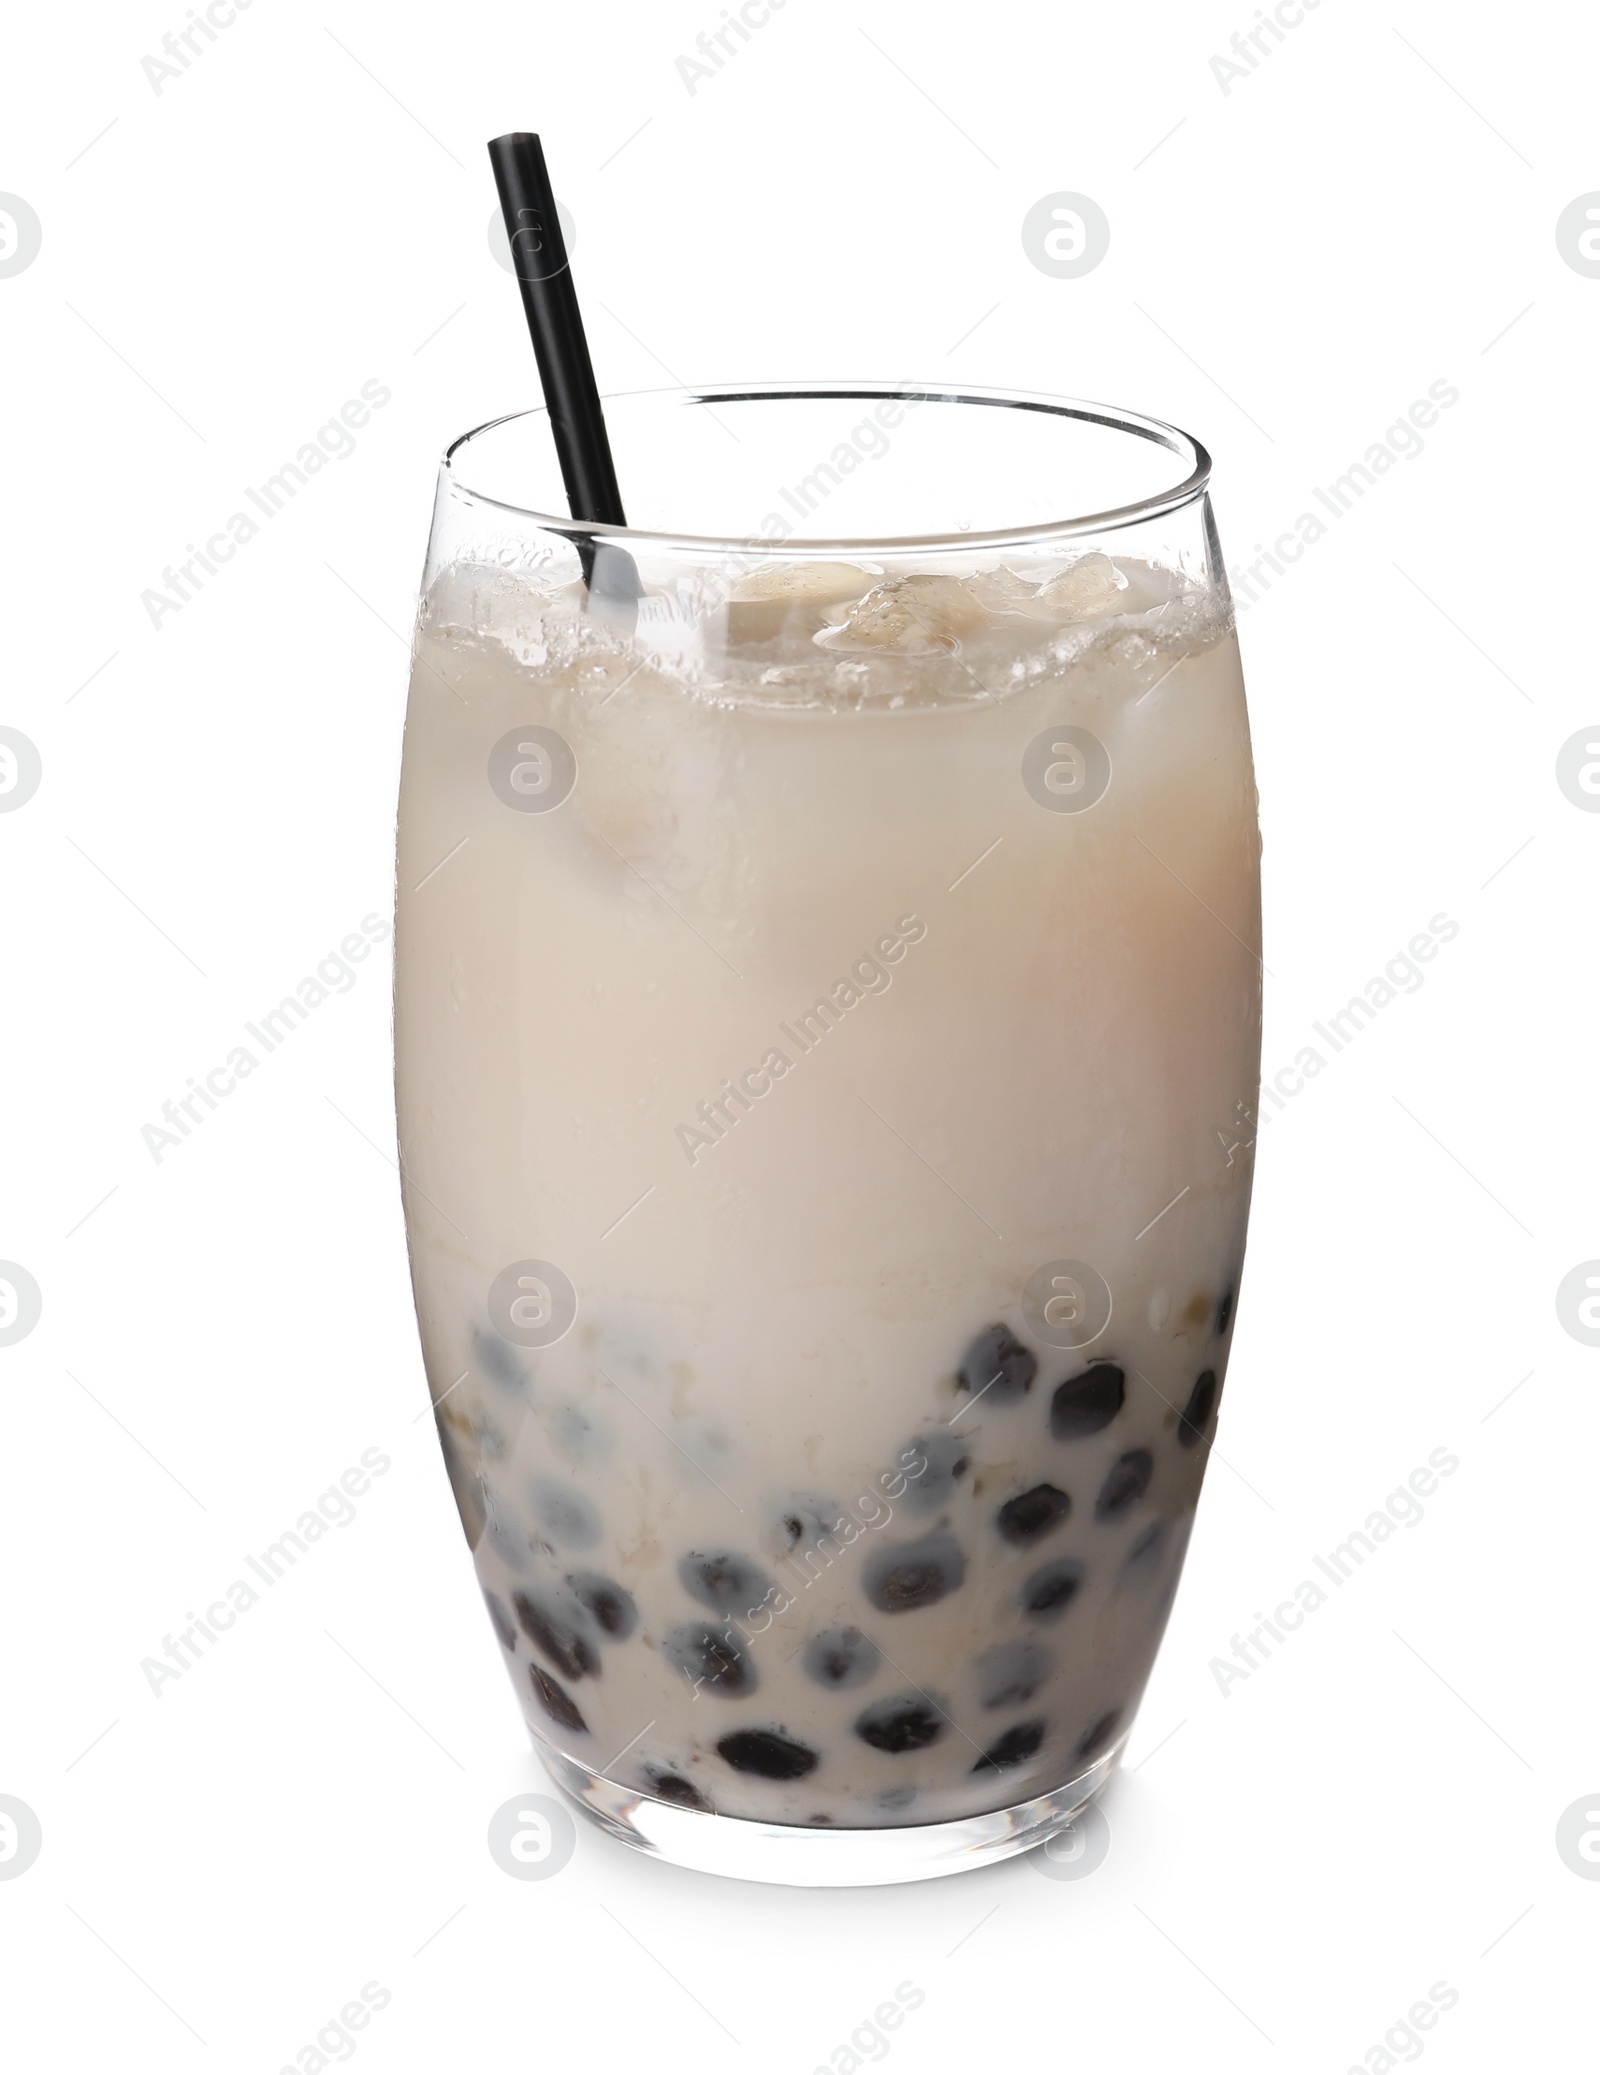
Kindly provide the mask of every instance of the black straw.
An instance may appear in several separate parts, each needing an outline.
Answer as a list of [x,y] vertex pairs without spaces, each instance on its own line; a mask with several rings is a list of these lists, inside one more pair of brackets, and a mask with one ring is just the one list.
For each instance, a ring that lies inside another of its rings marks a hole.
[[511,132],[489,142],[488,149],[572,517],[618,527],[627,524],[555,201],[538,135]]

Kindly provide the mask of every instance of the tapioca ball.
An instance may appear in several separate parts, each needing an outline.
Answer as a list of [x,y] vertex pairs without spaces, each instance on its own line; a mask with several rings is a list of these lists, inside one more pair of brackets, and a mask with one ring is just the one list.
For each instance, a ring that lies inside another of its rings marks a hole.
[[1119,1413],[1125,1400],[1125,1375],[1120,1365],[1103,1359],[1057,1386],[1052,1398],[1050,1416],[1051,1432],[1057,1440],[1073,1441],[1091,1436],[1105,1428]]
[[700,1604],[719,1614],[753,1614],[771,1588],[771,1582],[760,1566],[742,1555],[723,1549],[690,1551],[678,1562],[678,1575],[685,1589]]
[[1084,1566],[1072,1558],[1060,1558],[1035,1570],[1024,1583],[1019,1595],[1019,1604],[1023,1612],[1038,1620],[1050,1622],[1061,1618],[1077,1596],[1084,1579]]
[[1095,1503],[1095,1518],[1100,1521],[1119,1518],[1142,1499],[1150,1483],[1154,1465],[1150,1450],[1136,1448],[1121,1455],[1112,1466],[1103,1483]]
[[603,1574],[595,1571],[581,1571],[571,1575],[568,1581],[575,1597],[607,1636],[617,1640],[627,1640],[637,1626],[638,1610],[632,1596],[621,1586]]
[[818,1754],[808,1746],[777,1729],[747,1729],[733,1732],[719,1740],[716,1749],[726,1763],[735,1770],[773,1780],[786,1781],[806,1777],[817,1767]]
[[678,1774],[663,1770],[647,1771],[650,1792],[658,1798],[678,1806],[706,1813],[712,1812],[712,1805],[703,1793],[691,1782]]
[[901,1454],[901,1464],[910,1460],[921,1465],[914,1469],[908,1468],[903,1503],[913,1511],[930,1512],[948,1504],[954,1496],[957,1483],[970,1467],[970,1454],[966,1443],[955,1435],[945,1432],[917,1435]]
[[835,1537],[847,1523],[843,1509],[834,1501],[812,1494],[796,1493],[782,1500],[776,1510],[776,1537],[784,1552],[814,1549],[830,1537]]
[[986,1405],[997,1406],[1016,1402],[1027,1393],[1037,1372],[1038,1360],[1005,1325],[995,1324],[978,1336],[967,1350],[958,1373],[959,1387],[974,1398],[981,1397]]
[[910,1611],[934,1604],[962,1585],[967,1560],[955,1535],[941,1529],[915,1541],[874,1549],[863,1565],[862,1578],[865,1595],[876,1608],[888,1613]]
[[1156,1520],[1144,1529],[1130,1546],[1122,1561],[1122,1571],[1145,1578],[1154,1572],[1164,1551],[1168,1535],[1168,1524],[1163,1520]]
[[1045,1736],[1046,1724],[1042,1719],[1014,1725],[1002,1733],[983,1753],[971,1769],[972,1773],[998,1772],[1014,1768],[1025,1763],[1037,1753]]
[[995,1518],[996,1527],[1003,1538],[1014,1545],[1025,1546],[1037,1541],[1069,1518],[1071,1503],[1069,1495],[1050,1482],[1039,1484],[1009,1500],[999,1508]]
[[1177,1427],[1177,1437],[1182,1447],[1191,1448],[1200,1440],[1215,1408],[1218,1391],[1218,1381],[1215,1369],[1207,1368],[1197,1377]]
[[752,1659],[735,1638],[705,1622],[693,1622],[674,1629],[663,1639],[662,1650],[668,1661],[692,1682],[696,1696],[703,1691],[726,1699],[755,1691],[759,1679]]
[[1027,1640],[1015,1640],[997,1644],[980,1654],[975,1663],[980,1705],[986,1710],[1025,1703],[1033,1697],[1054,1670],[1054,1660],[1042,1646]]
[[1123,1710],[1118,1707],[1099,1717],[1084,1733],[1073,1750],[1073,1761],[1087,1764],[1098,1758],[1114,1740],[1123,1718]]
[[948,1728],[948,1717],[925,1695],[913,1694],[892,1697],[872,1704],[858,1716],[854,1725],[855,1734],[873,1748],[890,1754],[901,1754],[922,1749],[937,1741]]
[[876,1644],[858,1628],[846,1627],[824,1630],[807,1643],[802,1658],[803,1669],[818,1684],[835,1689],[850,1689],[869,1682],[878,1669],[881,1655]]
[[579,1550],[591,1548],[600,1539],[601,1525],[597,1510],[583,1494],[553,1481],[542,1480],[534,1484],[531,1495],[533,1515],[542,1532],[558,1546]]
[[535,1664],[530,1664],[531,1685],[535,1697],[545,1712],[558,1724],[569,1729],[584,1731],[588,1727],[575,1702],[562,1686]]
[[575,1679],[599,1672],[599,1656],[587,1630],[587,1620],[577,1608],[566,1609],[547,1594],[516,1593],[512,1601],[519,1622],[531,1641],[565,1676]]

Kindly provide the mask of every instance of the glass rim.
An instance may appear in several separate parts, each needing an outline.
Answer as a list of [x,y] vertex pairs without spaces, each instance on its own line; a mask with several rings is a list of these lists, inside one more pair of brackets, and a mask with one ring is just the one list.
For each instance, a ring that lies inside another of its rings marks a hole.
[[521,418],[549,417],[547,405],[506,413],[470,429],[446,446],[440,474],[463,496],[569,538],[727,554],[765,553],[786,558],[1011,548],[1119,529],[1174,512],[1205,494],[1211,471],[1211,456],[1200,441],[1168,422],[1116,406],[1040,392],[1014,391],[967,384],[957,388],[900,382],[840,381],[708,384],[610,393],[603,401],[619,403],[651,398],[710,405],[719,402],[895,401],[930,402],[1027,410],[1102,426],[1167,448],[1188,471],[1178,483],[1127,504],[1055,520],[995,530],[892,536],[791,537],[702,535],[585,521],[508,502],[473,487],[458,473],[457,458],[474,441]]

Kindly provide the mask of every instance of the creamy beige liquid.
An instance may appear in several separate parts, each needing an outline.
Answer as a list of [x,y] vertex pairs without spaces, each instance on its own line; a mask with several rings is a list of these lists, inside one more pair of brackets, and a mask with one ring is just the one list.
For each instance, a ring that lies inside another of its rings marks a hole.
[[[738,595],[695,629],[677,608],[646,600],[637,636],[584,615],[582,593],[479,567],[446,569],[425,599],[407,724],[400,823],[396,1030],[407,1213],[423,1348],[459,1506],[530,1729],[585,1767],[664,1798],[773,1821],[866,1825],[938,1821],[1018,1803],[1078,1776],[1126,1735],[1169,1609],[1212,1435],[1244,1240],[1259,1031],[1258,838],[1243,689],[1227,616],[1171,572],[1061,556],[1052,564],[881,586],[872,570],[815,570],[776,580],[808,602]],[[489,1288],[510,1263],[556,1263],[578,1294],[575,1323],[553,1347],[512,1345],[491,1322]],[[556,731],[577,758],[576,785],[552,812],[515,812],[486,777],[494,745],[529,725]],[[1087,812],[1051,812],[1022,779],[1028,745],[1065,725],[1089,730],[1110,756],[1110,787]],[[1081,1350],[1042,1338],[1023,1290],[1045,1263],[1090,1263],[1113,1297],[1109,1326]]]

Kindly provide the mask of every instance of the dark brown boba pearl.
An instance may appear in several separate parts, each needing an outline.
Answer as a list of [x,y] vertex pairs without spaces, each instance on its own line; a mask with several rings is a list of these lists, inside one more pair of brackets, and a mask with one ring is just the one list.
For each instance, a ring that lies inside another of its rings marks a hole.
[[708,1813],[713,1812],[711,1804],[698,1788],[680,1775],[667,1771],[652,1771],[647,1773],[650,1792],[658,1798],[682,1807]]
[[1150,1483],[1154,1465],[1152,1452],[1137,1448],[1120,1456],[1108,1472],[1096,1501],[1095,1518],[1101,1521],[1119,1518],[1143,1497]]
[[1167,1537],[1167,1523],[1158,1519],[1143,1530],[1129,1548],[1122,1562],[1123,1572],[1148,1574],[1154,1570],[1162,1554]]
[[483,1595],[496,1635],[503,1648],[509,1652],[514,1652],[517,1639],[516,1628],[506,1608],[497,1595],[485,1589]]
[[983,1753],[971,1768],[971,1773],[1000,1772],[1023,1764],[1038,1752],[1044,1737],[1046,1724],[1042,1719],[1015,1725],[1001,1734]]
[[771,1581],[756,1563],[734,1552],[722,1549],[689,1551],[679,1562],[678,1573],[685,1590],[697,1601],[714,1613],[752,1615],[771,1589]]
[[834,1501],[811,1494],[794,1494],[782,1502],[777,1515],[777,1534],[786,1552],[815,1549],[830,1537],[835,1537],[847,1523],[843,1509]]
[[918,1464],[914,1469],[908,1467],[904,1502],[912,1511],[929,1512],[948,1504],[954,1496],[957,1483],[970,1467],[969,1451],[964,1441],[948,1432],[917,1435],[900,1456],[901,1465]]
[[1088,1763],[1098,1758],[1113,1741],[1123,1718],[1123,1711],[1119,1708],[1108,1712],[1091,1725],[1079,1740],[1072,1754],[1074,1762]]
[[794,1780],[811,1774],[818,1762],[818,1755],[807,1746],[775,1729],[738,1730],[722,1738],[716,1747],[720,1756],[735,1770],[773,1780]]
[[531,1540],[520,1528],[510,1525],[503,1516],[503,1504],[480,1471],[477,1481],[484,1517],[483,1539],[485,1546],[497,1556],[506,1569],[520,1577],[530,1570]]
[[636,1603],[627,1591],[603,1574],[591,1570],[572,1574],[568,1582],[577,1601],[593,1618],[606,1635],[617,1640],[624,1640],[634,1633],[638,1618]]
[[1123,1406],[1125,1394],[1125,1372],[1115,1362],[1101,1361],[1060,1384],[1053,1394],[1050,1417],[1051,1432],[1057,1440],[1070,1441],[1085,1438],[1107,1427]]
[[922,1749],[937,1741],[948,1727],[947,1717],[925,1695],[895,1696],[875,1703],[859,1714],[854,1726],[855,1734],[870,1746],[886,1753],[899,1754]]
[[868,1682],[878,1669],[880,1653],[876,1644],[858,1628],[848,1627],[823,1631],[808,1642],[802,1657],[803,1669],[817,1683],[835,1689],[849,1689]]
[[1235,1291],[1230,1287],[1219,1302],[1216,1318],[1215,1330],[1218,1337],[1225,1335],[1231,1321],[1235,1300]]
[[1084,1566],[1073,1559],[1063,1557],[1041,1567],[1027,1579],[1019,1595],[1019,1604],[1024,1612],[1038,1620],[1051,1621],[1061,1618],[1075,1598],[1084,1579]]
[[1210,1420],[1216,1402],[1218,1386],[1216,1370],[1208,1368],[1197,1378],[1177,1427],[1177,1437],[1182,1447],[1191,1448],[1198,1442]]
[[475,1329],[473,1336],[473,1355],[478,1364],[490,1378],[508,1392],[521,1391],[525,1386],[525,1375],[520,1363],[510,1348],[497,1334]]
[[581,1618],[567,1614],[547,1596],[519,1593],[513,1596],[513,1605],[521,1626],[533,1642],[565,1676],[575,1679],[599,1673],[598,1654],[581,1624]]
[[1029,1390],[1037,1372],[1037,1359],[1005,1325],[996,1324],[982,1332],[966,1352],[957,1375],[959,1388],[990,1405],[1015,1403]]
[[985,1710],[1022,1704],[1030,1700],[1045,1682],[1054,1668],[1051,1656],[1039,1645],[1026,1639],[997,1644],[981,1654],[975,1661],[980,1703]]
[[531,1495],[534,1516],[543,1534],[556,1545],[574,1550],[588,1550],[601,1538],[601,1522],[595,1507],[582,1493],[552,1480],[541,1480],[534,1485]]
[[1006,1502],[996,1513],[996,1527],[1005,1540],[1019,1546],[1024,1546],[1035,1542],[1067,1519],[1072,1508],[1069,1495],[1046,1481]]
[[546,1713],[559,1725],[573,1730],[586,1731],[587,1725],[579,1709],[568,1693],[538,1665],[530,1664],[531,1685],[534,1695]]
[[731,1636],[706,1623],[697,1622],[678,1627],[664,1638],[662,1646],[666,1659],[689,1679],[697,1696],[702,1689],[716,1696],[731,1697],[748,1694],[757,1689],[758,1678],[754,1662]]
[[870,1602],[883,1612],[894,1613],[913,1610],[936,1603],[963,1583],[966,1559],[954,1534],[941,1529],[916,1541],[874,1550],[863,1566],[863,1587]]

